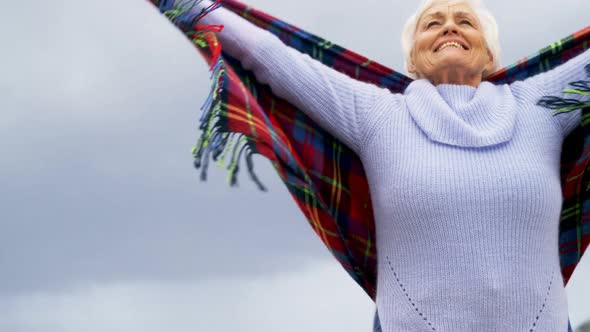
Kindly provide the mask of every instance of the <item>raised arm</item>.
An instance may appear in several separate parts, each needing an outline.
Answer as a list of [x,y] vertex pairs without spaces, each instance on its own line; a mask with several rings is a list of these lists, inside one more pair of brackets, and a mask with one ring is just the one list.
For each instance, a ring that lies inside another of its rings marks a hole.
[[[561,65],[549,71],[537,75],[525,80],[525,83],[536,87],[540,92],[542,96],[552,96],[576,99],[581,99],[583,96],[568,94],[564,95],[563,90],[570,88],[569,83],[584,80],[590,80],[588,73],[585,67],[590,64],[590,49],[586,51]],[[562,113],[552,117],[558,122],[566,137],[579,123],[581,114],[580,110],[570,112]]]
[[[384,89],[356,80],[328,67],[306,55],[284,44],[273,34],[254,25],[224,8],[220,8],[203,17],[201,24],[223,24],[224,28],[219,37],[225,51],[240,61],[243,67],[252,71],[259,81],[269,85],[274,93],[302,110],[322,127],[355,151],[359,151],[359,144],[363,141],[368,131],[369,114],[378,94],[385,93]],[[192,10],[199,12],[204,5]]]

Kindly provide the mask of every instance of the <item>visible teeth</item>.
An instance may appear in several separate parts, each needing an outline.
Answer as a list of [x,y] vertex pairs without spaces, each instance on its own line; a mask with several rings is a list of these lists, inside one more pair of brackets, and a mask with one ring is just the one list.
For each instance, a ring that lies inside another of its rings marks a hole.
[[441,50],[447,47],[452,46],[462,49],[464,49],[464,47],[458,43],[456,42],[449,42],[445,43],[439,47],[439,50]]

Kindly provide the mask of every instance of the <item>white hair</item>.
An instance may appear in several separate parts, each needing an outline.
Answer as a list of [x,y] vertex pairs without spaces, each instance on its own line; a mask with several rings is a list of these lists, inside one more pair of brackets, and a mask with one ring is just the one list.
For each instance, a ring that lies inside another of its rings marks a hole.
[[411,62],[411,53],[414,43],[415,32],[419,19],[425,11],[435,4],[444,3],[452,4],[459,3],[464,3],[469,5],[473,10],[479,19],[483,32],[486,45],[493,58],[493,67],[491,73],[498,69],[500,65],[500,47],[498,35],[498,29],[496,21],[492,14],[484,6],[481,0],[424,0],[422,4],[418,9],[416,13],[411,16],[406,22],[402,32],[401,40],[405,66],[406,71],[410,77],[415,78],[417,76],[409,72],[409,66]]

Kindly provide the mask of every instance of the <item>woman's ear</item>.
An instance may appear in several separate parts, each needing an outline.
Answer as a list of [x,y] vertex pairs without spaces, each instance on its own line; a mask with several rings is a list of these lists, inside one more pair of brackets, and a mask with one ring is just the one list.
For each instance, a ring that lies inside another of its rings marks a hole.
[[413,51],[414,50],[410,51],[410,56],[408,60],[407,69],[409,73],[416,75],[416,67],[413,60]]
[[487,77],[488,75],[492,74],[492,70],[494,69],[494,60],[495,60],[492,54],[489,49],[487,50],[488,56],[488,61],[485,66],[484,69],[483,73],[483,77]]

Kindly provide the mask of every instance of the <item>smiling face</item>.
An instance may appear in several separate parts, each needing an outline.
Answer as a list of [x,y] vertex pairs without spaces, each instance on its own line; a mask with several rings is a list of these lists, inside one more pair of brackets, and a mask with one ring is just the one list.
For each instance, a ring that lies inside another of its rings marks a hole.
[[452,84],[463,84],[475,86],[481,84],[482,77],[493,68],[493,58],[486,45],[484,34],[480,23],[476,15],[470,6],[464,3],[451,4],[446,3],[432,5],[419,18],[414,37],[414,44],[410,55],[411,61],[408,67],[410,73],[414,73],[420,78],[426,78],[436,85],[445,83]]

